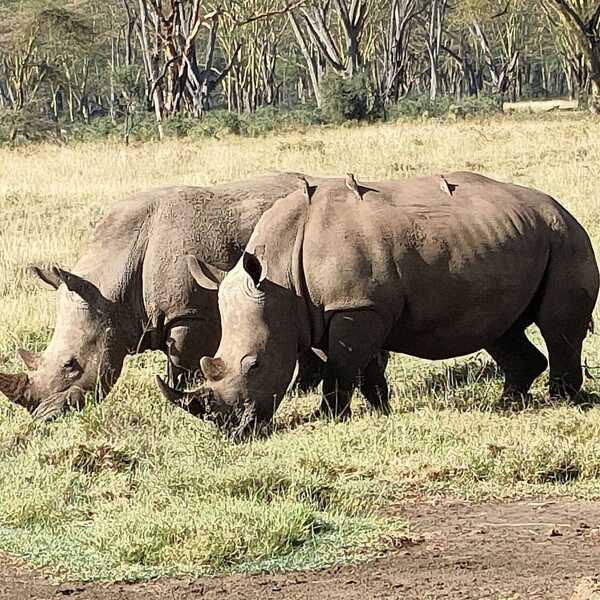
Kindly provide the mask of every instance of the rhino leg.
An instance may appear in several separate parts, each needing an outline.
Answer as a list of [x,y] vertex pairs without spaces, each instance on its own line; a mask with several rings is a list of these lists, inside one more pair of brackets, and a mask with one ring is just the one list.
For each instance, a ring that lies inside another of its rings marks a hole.
[[178,390],[182,390],[197,378],[200,373],[200,357],[205,356],[213,356],[217,350],[219,338],[218,334],[214,335],[204,327],[202,322],[191,321],[183,325],[179,325],[170,329],[166,345],[166,351],[168,359],[168,378],[170,385]]
[[558,322],[540,322],[539,326],[547,346],[550,362],[550,374],[549,391],[551,397],[572,398],[577,395],[583,385],[582,360],[582,344],[587,334],[591,316],[591,314],[582,319],[573,316],[569,319]]
[[[323,398],[321,406],[321,413],[330,417],[344,419],[350,417],[350,402],[361,373],[365,373],[368,367],[370,377],[365,379],[364,393],[369,392],[368,400],[372,404],[379,404],[384,408],[387,403],[387,386],[382,386],[382,371],[380,367],[375,367],[372,360],[381,347],[385,338],[385,330],[383,322],[376,313],[369,311],[350,311],[337,313],[332,317],[329,325],[328,360],[323,386]],[[377,398],[380,393],[386,394]]]
[[298,390],[303,393],[307,393],[316,389],[324,378],[325,370],[325,364],[322,359],[317,356],[311,349],[300,354],[298,358],[298,373],[295,384]]
[[522,327],[518,326],[510,330],[494,343],[485,349],[492,357],[504,372],[505,382],[502,398],[508,400],[518,399],[528,393],[530,387],[534,381],[548,366],[548,362],[544,355],[529,341]]
[[582,364],[581,355],[583,342],[590,328],[593,310],[598,296],[599,278],[598,271],[591,247],[587,241],[574,238],[571,242],[571,247],[566,246],[563,252],[556,252],[549,266],[541,300],[535,319],[547,346],[550,364],[550,397],[561,397],[574,398],[579,392],[583,382]]
[[387,352],[382,351],[373,357],[360,377],[360,390],[371,407],[384,414],[390,414],[391,410],[389,404],[389,389],[385,375],[385,371],[389,356]]

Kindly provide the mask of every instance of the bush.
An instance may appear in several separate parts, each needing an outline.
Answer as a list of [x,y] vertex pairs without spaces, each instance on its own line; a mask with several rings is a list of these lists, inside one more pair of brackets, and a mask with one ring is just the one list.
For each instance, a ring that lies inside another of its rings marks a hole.
[[413,118],[421,116],[428,117],[434,117],[451,116],[455,118],[467,116],[488,116],[502,112],[502,99],[498,96],[478,96],[466,97],[460,100],[456,100],[452,97],[440,97],[433,101],[427,96],[411,96],[404,98],[388,110],[388,118],[394,119],[404,117]]
[[368,88],[366,78],[361,74],[348,78],[343,78],[330,72],[323,80],[321,90],[323,112],[328,119],[335,123],[352,120],[362,120],[368,116]]
[[13,110],[0,110],[0,145],[9,145],[50,140],[54,141],[62,138],[62,133],[60,124],[44,115],[33,110],[11,111]]
[[[231,113],[223,109],[209,110],[200,119],[179,115],[164,120],[163,127],[165,136],[199,138],[233,135],[257,137],[273,132],[286,132],[302,130],[310,126],[370,119],[388,119],[447,116],[453,118],[460,118],[471,115],[488,116],[502,111],[502,99],[492,96],[470,97],[457,101],[450,97],[442,97],[432,102],[425,96],[415,96],[407,97],[385,111],[373,98],[369,98],[366,80],[362,74],[346,79],[330,74],[322,81],[323,109],[310,104],[295,107],[279,106],[265,106],[252,113]],[[16,145],[42,141],[88,141],[111,138],[118,140],[123,139],[123,114],[118,114],[117,123],[108,115],[94,117],[87,123],[80,122],[54,121],[40,113],[32,110],[0,111],[0,145]],[[158,134],[154,112],[136,110],[130,114],[131,121],[130,139],[137,141],[157,140]]]

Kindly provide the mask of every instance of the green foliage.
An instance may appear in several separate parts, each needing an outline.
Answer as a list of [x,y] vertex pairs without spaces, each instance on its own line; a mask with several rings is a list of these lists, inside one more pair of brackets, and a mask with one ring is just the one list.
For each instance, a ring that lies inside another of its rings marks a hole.
[[0,110],[0,145],[16,145],[25,143],[36,142],[47,140],[62,140],[62,135],[61,126],[56,122],[43,115],[31,110],[11,111],[13,110]]
[[458,101],[450,97],[441,97],[433,101],[427,96],[410,96],[401,100],[389,109],[387,115],[391,119],[405,117],[411,118],[420,117],[433,117],[450,116],[455,119],[467,116],[490,116],[502,112],[502,99],[497,96],[478,96],[466,97]]
[[124,65],[115,68],[113,75],[114,86],[119,90],[121,94],[128,102],[132,102],[134,97],[136,98],[140,96],[143,90],[140,68],[135,65]]
[[358,74],[350,78],[344,78],[330,72],[322,81],[321,90],[323,113],[330,122],[339,123],[346,121],[365,119],[368,115],[368,83],[365,74]]

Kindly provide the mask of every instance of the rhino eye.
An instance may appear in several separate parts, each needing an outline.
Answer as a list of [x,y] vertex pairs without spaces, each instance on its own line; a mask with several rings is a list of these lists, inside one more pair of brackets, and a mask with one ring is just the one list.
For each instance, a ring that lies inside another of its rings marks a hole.
[[78,370],[79,366],[77,360],[73,357],[63,363],[63,369],[70,371]]

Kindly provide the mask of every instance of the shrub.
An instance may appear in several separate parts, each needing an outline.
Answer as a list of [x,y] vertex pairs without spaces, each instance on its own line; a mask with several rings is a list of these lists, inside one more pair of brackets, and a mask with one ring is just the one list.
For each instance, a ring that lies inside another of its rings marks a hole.
[[451,116],[455,118],[467,116],[488,116],[502,112],[502,99],[498,96],[478,96],[466,97],[460,100],[445,96],[432,101],[428,96],[422,95],[420,96],[409,96],[401,100],[388,110],[388,118],[394,119],[404,117],[412,118],[419,117],[434,117]]
[[368,115],[368,90],[366,78],[361,73],[350,78],[343,78],[330,72],[323,80],[321,88],[323,113],[330,121],[339,123],[344,121],[365,119]]

